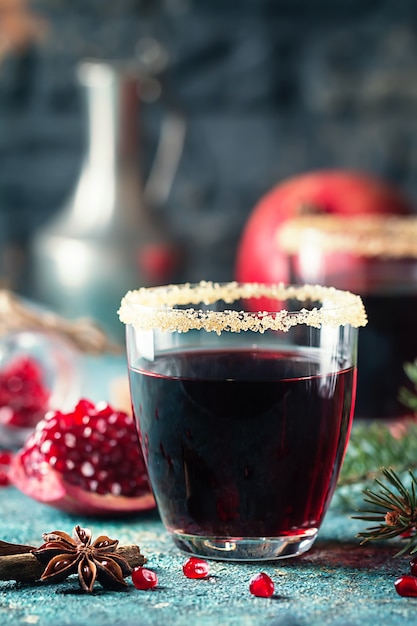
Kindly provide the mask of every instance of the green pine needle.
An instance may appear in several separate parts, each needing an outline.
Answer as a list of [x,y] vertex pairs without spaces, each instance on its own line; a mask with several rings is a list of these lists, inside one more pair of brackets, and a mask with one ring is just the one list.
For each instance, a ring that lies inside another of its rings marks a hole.
[[[352,485],[371,482],[376,478],[382,478],[381,467],[391,467],[398,474],[412,470],[417,470],[417,422],[408,421],[406,436],[395,436],[390,428],[381,422],[354,424],[346,456],[339,480],[339,486]],[[399,399],[403,405],[410,409],[410,413],[417,417],[417,359],[413,362],[404,364],[404,369],[415,390],[403,387],[399,391]]]
[[365,488],[373,483],[374,479],[380,479],[384,476],[381,468],[388,467],[394,469],[397,474],[417,470],[417,423],[412,422],[408,423],[406,436],[395,436],[387,425],[375,422],[370,424],[354,424],[341,473],[338,482],[338,487],[344,487],[352,485],[360,485]]
[[416,413],[417,409],[417,359],[413,362],[409,363],[405,363],[403,367],[406,374],[411,383],[415,386],[413,391],[403,386],[399,391],[399,399],[405,407],[406,406]]
[[353,518],[369,522],[378,522],[378,524],[369,527],[364,531],[359,533],[357,537],[362,538],[362,542],[386,540],[398,537],[403,538],[405,543],[398,554],[408,553],[413,554],[417,551],[417,536],[416,532],[417,520],[417,480],[413,472],[409,471],[408,476],[410,484],[408,488],[393,469],[382,468],[382,473],[388,485],[378,479],[374,480],[381,490],[364,489],[364,502],[373,505],[371,509],[362,509],[359,515]]
[[[365,505],[354,518],[373,524],[357,536],[362,539],[362,543],[400,538],[404,543],[398,554],[417,554],[417,480],[414,472],[417,468],[417,422],[409,420],[405,423],[406,431],[395,434],[392,429],[380,422],[365,424],[354,424],[343,467],[339,479],[337,492],[344,494],[344,487],[361,485]],[[414,362],[405,364],[404,369],[410,381],[414,386],[414,390],[404,387],[399,390],[399,399],[417,418],[417,358]]]

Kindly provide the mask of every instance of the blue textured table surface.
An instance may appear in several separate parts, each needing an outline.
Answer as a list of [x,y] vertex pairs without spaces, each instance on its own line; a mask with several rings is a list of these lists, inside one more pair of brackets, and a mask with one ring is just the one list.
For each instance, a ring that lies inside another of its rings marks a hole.
[[[387,544],[360,546],[356,534],[363,524],[350,518],[353,512],[339,510],[337,497],[333,502],[314,547],[302,557],[274,562],[246,564],[211,562],[211,576],[205,580],[189,580],[182,574],[182,565],[186,557],[174,546],[162,525],[156,512],[121,520],[103,520],[74,517],[33,501],[11,487],[0,490],[0,540],[40,546],[43,532],[62,530],[71,533],[76,524],[90,528],[94,537],[105,533],[123,544],[137,543],[148,560],[148,566],[158,574],[159,585],[151,591],[137,591],[129,579],[127,592],[104,591],[98,584],[92,594],[80,594],[76,578],[71,578],[62,583],[48,586],[42,583],[28,585],[0,581],[0,625],[7,626],[34,624],[38,626],[159,626],[163,624],[175,626],[233,626],[352,626],[417,624],[417,600],[398,597],[394,588],[394,580],[409,570],[407,557],[394,558],[396,546]],[[249,579],[259,571],[266,571],[275,581],[275,596],[267,599],[253,597],[249,592]],[[105,387],[121,364],[108,364],[95,379],[103,389],[89,389],[89,395],[95,399],[106,398]]]
[[[394,588],[394,580],[408,569],[407,558],[393,558],[394,548],[390,546],[359,546],[354,537],[357,527],[349,517],[330,510],[318,540],[310,552],[299,558],[265,563],[234,564],[211,561],[211,577],[205,580],[188,580],[181,571],[185,557],[172,543],[155,513],[122,521],[74,518],[32,501],[11,487],[0,491],[1,516],[0,539],[40,546],[43,532],[63,529],[71,533],[77,523],[92,530],[94,536],[104,533],[124,544],[138,543],[148,560],[148,566],[158,574],[159,586],[152,591],[137,591],[130,581],[127,592],[105,592],[98,584],[91,596],[79,593],[77,580],[71,578],[63,583],[48,586],[41,583],[26,585],[0,581],[0,622],[3,626],[35,624],[39,626],[132,626],[136,624],[143,626],[167,624],[174,626],[207,625],[272,626],[322,626],[328,624],[336,626],[417,624],[417,601],[398,597]],[[250,577],[263,569],[275,580],[275,595],[270,599],[256,598],[250,595],[248,585]]]

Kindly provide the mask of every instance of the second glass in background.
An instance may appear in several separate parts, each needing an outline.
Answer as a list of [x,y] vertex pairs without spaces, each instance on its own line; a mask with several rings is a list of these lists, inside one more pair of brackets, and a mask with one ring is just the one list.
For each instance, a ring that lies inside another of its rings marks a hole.
[[413,387],[404,370],[404,364],[414,361],[417,357],[417,217],[360,216],[348,217],[327,216],[304,216],[287,222],[280,234],[279,243],[288,254],[291,281],[295,283],[315,283],[352,291],[361,295],[368,315],[369,325],[361,332],[358,362],[358,384],[355,416],[359,418],[386,419],[405,418],[411,412],[399,399],[400,388]]

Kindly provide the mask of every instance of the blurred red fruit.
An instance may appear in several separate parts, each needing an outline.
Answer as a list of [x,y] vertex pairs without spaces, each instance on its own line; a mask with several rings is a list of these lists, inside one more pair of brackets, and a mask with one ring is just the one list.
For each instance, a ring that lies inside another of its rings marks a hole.
[[287,259],[278,242],[280,229],[285,221],[298,215],[313,212],[336,214],[353,217],[362,214],[409,214],[413,212],[411,204],[400,192],[385,182],[365,174],[340,170],[323,170],[300,175],[284,181],[273,188],[262,197],[251,212],[237,249],[235,279],[242,282],[262,282],[269,283],[290,281]]

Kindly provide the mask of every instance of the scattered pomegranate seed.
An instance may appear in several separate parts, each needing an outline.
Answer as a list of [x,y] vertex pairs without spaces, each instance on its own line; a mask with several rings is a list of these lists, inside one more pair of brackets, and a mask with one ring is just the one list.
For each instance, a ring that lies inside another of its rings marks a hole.
[[397,579],[394,584],[396,590],[399,595],[405,597],[417,597],[417,577],[410,575],[404,575]]
[[142,590],[146,590],[154,588],[158,583],[158,579],[157,575],[153,571],[143,567],[137,567],[133,569],[131,576],[133,584],[137,589]]
[[183,565],[183,571],[186,577],[193,579],[201,579],[206,578],[209,574],[209,567],[208,563],[204,560],[200,558],[196,557],[191,557],[187,559]]
[[249,589],[251,594],[258,597],[271,597],[274,592],[274,583],[270,577],[266,573],[262,572],[252,577],[250,581]]

